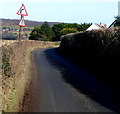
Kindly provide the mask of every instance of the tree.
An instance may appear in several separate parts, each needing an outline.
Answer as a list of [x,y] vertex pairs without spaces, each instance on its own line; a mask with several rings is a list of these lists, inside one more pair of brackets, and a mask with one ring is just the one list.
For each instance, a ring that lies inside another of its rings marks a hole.
[[76,23],[69,23],[65,25],[65,28],[74,28],[78,31],[81,31],[82,28],[80,27],[82,26]]
[[[52,28],[55,33],[55,37],[53,39],[56,41],[60,40],[61,34],[62,36],[61,31],[62,29],[67,28],[67,30],[65,30],[67,33],[68,28],[72,28],[73,30],[73,28],[77,30],[78,31],[84,31],[92,24],[90,23],[85,23],[81,24],[73,23],[58,23],[60,24],[55,24]],[[68,33],[69,33],[69,32],[68,31]]]
[[120,27],[120,20],[116,20],[116,22],[114,26],[116,27]]
[[[62,35],[69,34],[67,33],[72,33],[80,31],[84,31],[92,24],[88,23],[89,24],[85,23],[81,24],[73,23],[62,23],[54,24],[52,28],[51,27],[48,23],[49,22],[44,22],[41,26],[37,27],[35,27],[30,35],[30,39],[42,40],[53,41],[59,41],[61,36]],[[65,28],[67,29],[64,29]]]
[[117,27],[119,26],[120,28],[120,16],[116,16],[115,19],[116,19],[115,22],[114,26]]
[[116,16],[115,18],[116,20],[120,20],[120,16]]
[[64,28],[60,31],[61,35],[66,35],[66,34],[78,32],[76,28]]
[[34,27],[34,28],[30,34],[30,35],[29,39],[32,40],[41,40],[40,33],[41,31],[40,26],[38,26]]
[[47,40],[48,41],[52,39],[53,36],[54,38],[54,33],[52,29],[48,23],[49,22],[44,22],[41,26],[41,30],[42,40]]
[[57,23],[59,24],[54,24],[54,26],[52,28],[55,34],[55,37],[52,39],[55,41],[59,41],[61,36],[60,30],[61,31],[64,27],[65,29],[65,23]]
[[49,22],[45,22],[40,26],[34,27],[34,28],[31,33],[29,39],[32,40],[38,40],[49,41],[53,38],[51,37],[54,37],[54,33],[52,29],[48,23]]
[[81,30],[79,31],[84,31],[88,29],[92,24],[93,23],[82,23],[84,24],[80,23],[82,24],[79,26],[81,26]]

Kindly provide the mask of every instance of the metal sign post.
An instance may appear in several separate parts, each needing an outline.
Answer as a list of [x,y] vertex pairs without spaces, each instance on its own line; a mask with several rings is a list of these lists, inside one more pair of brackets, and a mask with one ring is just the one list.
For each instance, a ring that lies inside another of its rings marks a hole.
[[18,9],[17,15],[21,15],[21,18],[19,23],[18,26],[20,26],[19,33],[19,39],[18,37],[19,41],[22,39],[21,36],[22,27],[26,27],[25,21],[24,20],[24,16],[28,16],[27,10],[26,9],[23,3],[22,5],[19,10]]
[[[19,39],[18,37],[19,41],[21,40],[21,36],[22,26],[20,26],[19,33]],[[21,14],[21,18],[22,20],[22,16]]]

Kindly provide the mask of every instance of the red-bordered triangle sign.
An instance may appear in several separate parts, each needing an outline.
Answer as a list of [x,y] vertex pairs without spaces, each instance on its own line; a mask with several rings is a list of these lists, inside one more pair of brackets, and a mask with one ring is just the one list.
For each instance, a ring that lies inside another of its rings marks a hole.
[[24,4],[22,4],[22,5],[18,11],[17,14],[19,15],[28,16],[28,14]]
[[18,25],[18,26],[25,27],[26,27],[26,23],[25,22],[24,17],[22,17]]

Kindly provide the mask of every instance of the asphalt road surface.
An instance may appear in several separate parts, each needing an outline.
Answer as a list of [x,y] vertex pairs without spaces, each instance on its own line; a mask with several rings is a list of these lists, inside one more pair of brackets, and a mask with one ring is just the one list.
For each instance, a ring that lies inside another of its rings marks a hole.
[[73,64],[63,58],[56,53],[57,48],[52,48],[50,49],[39,49],[33,52],[33,56],[37,74],[37,94],[36,99],[37,97],[37,102],[34,111],[39,112],[120,112],[120,108],[119,97],[112,91],[99,81],[95,79],[88,73],[82,70]]

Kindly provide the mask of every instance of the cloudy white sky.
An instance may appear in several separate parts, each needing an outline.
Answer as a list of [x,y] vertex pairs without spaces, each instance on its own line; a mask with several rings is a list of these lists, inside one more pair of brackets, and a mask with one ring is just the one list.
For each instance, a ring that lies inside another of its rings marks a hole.
[[27,11],[29,15],[24,18],[28,20],[39,21],[44,21],[59,22],[78,23],[85,23],[83,22],[92,23],[100,23],[100,22],[104,23],[108,25],[109,24],[114,20],[114,16],[117,16],[118,14],[118,1],[120,0],[1,0],[1,6],[0,4],[1,9],[0,16],[2,18],[16,19],[20,19],[20,16],[16,14],[23,2],[26,7]]

